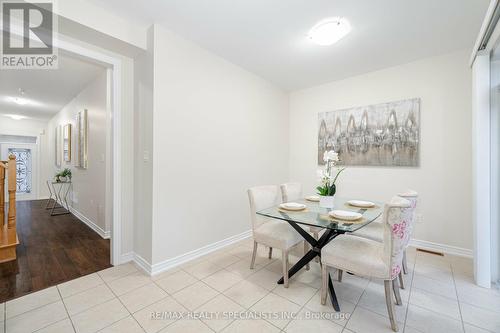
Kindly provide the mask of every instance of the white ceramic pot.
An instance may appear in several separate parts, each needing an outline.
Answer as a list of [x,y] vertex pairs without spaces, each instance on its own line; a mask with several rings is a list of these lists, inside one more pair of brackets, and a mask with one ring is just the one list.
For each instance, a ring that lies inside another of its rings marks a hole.
[[68,178],[67,180],[67,177],[61,177],[63,176],[59,177],[61,182],[67,182]]
[[319,206],[325,208],[334,208],[334,196],[320,196],[320,199]]

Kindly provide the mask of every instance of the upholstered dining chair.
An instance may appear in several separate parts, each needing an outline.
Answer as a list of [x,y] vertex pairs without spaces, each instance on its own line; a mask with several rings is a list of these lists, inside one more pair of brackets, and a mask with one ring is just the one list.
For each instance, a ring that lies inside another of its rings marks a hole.
[[[302,186],[300,183],[285,183],[280,185],[282,196],[282,200],[284,203],[288,202],[292,202],[301,199],[303,199],[303,195]],[[313,237],[317,240],[319,239],[319,235],[322,230],[322,228],[310,226],[301,225],[301,227],[313,235]],[[319,258],[317,256],[316,261],[319,262]],[[305,246],[308,246],[307,242]]]
[[288,223],[255,214],[257,211],[277,205],[281,202],[281,195],[279,186],[275,185],[269,186],[261,186],[253,187],[248,190],[251,212],[252,229],[254,242],[252,257],[250,269],[254,268],[258,244],[264,245],[270,247],[269,257],[271,257],[273,248],[279,248],[282,252],[283,273],[284,281],[284,287],[288,289],[288,265],[289,251],[294,247],[298,245],[303,245],[304,240],[300,234],[291,227]]
[[388,312],[393,331],[398,331],[393,300],[393,292],[396,299],[396,304],[402,304],[397,277],[401,271],[403,251],[410,239],[410,230],[408,221],[412,218],[413,211],[409,200],[396,196],[384,206],[383,225],[383,243],[349,234],[340,235],[321,250],[322,276],[321,303],[326,304],[328,285],[328,267],[332,267],[350,272],[356,275],[384,280],[385,295]]
[[[383,234],[384,226],[381,220],[373,222],[358,230],[351,234],[361,237],[374,240],[379,242],[383,242]],[[418,192],[411,190],[406,191],[398,194],[398,196],[407,199],[411,204],[412,213],[412,217],[409,222],[409,226],[410,238],[412,234],[416,220],[416,210],[418,198]],[[402,271],[405,274],[409,273],[408,272],[406,254],[406,248],[403,250]],[[400,276],[400,285],[403,290],[405,287],[404,280],[401,274]],[[342,273],[339,270],[339,280],[341,280]]]

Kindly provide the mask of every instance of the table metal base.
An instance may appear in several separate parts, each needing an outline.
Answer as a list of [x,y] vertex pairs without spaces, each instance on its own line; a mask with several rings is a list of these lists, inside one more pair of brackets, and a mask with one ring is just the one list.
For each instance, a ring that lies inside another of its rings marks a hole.
[[[70,214],[70,207],[67,200],[68,194],[70,190],[71,186],[71,182],[53,182],[47,181],[47,186],[49,190],[50,196],[48,200],[45,208],[50,210],[50,215],[53,216],[63,215]],[[55,187],[56,184],[59,185],[59,189],[57,191]],[[64,186],[66,186],[66,190],[62,190]],[[52,205],[49,204],[53,201]]]
[[[312,249],[305,254],[297,263],[290,268],[289,273],[289,278],[291,277],[310,262],[317,256],[321,258],[321,249],[337,236],[343,232],[335,231],[331,229],[325,229],[324,233],[318,240],[314,239],[311,235],[296,223],[292,221],[288,220],[287,222],[311,245]],[[328,274],[328,282],[330,297],[332,304],[333,308],[338,312],[340,311],[340,307],[337,299],[330,274]],[[276,283],[281,284],[285,283],[283,277]]]

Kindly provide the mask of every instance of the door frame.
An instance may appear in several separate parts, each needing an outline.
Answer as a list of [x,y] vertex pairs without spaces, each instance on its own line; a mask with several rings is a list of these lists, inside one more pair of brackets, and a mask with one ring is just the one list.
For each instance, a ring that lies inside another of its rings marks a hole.
[[[110,107],[108,113],[107,125],[109,139],[106,144],[106,153],[108,157],[111,156],[111,164],[106,171],[106,213],[105,215],[106,225],[111,225],[111,265],[118,265],[128,260],[126,254],[122,254],[122,197],[121,195],[123,187],[122,178],[122,114],[122,60],[121,56],[110,51],[101,51],[93,49],[91,45],[87,46],[84,43],[54,32],[53,41],[53,46],[62,52],[98,63],[107,68],[108,86],[107,90],[111,92]],[[12,25],[10,33],[23,38],[23,27]],[[4,30],[0,27],[0,32]]]
[[[64,39],[57,35],[54,38],[54,46],[69,54],[96,62],[107,67],[107,90],[111,93],[111,97],[107,120],[108,138],[106,144],[106,156],[108,156],[107,164],[106,177],[106,204],[105,225],[111,225],[111,265],[117,265],[123,263],[122,250],[122,198],[120,194],[122,191],[122,142],[121,137],[122,133],[121,116],[122,104],[122,61],[118,55],[115,56],[87,48],[70,41]],[[109,161],[109,156],[112,156],[111,161]]]
[[[29,198],[23,198],[24,195],[16,194],[16,201],[38,200],[40,197],[40,187],[42,184],[40,180],[40,165],[41,167],[40,158],[40,145],[37,139],[37,143],[18,143],[6,142],[0,143],[0,157],[3,153],[4,146],[12,146],[21,148],[25,147],[33,151],[32,156],[32,164],[35,168],[32,168],[32,192]],[[7,202],[9,197],[7,194],[5,197]]]

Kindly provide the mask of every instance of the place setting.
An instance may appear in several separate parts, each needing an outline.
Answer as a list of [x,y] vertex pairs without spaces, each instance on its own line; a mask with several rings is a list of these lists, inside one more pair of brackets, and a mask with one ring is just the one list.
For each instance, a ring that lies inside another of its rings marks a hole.
[[286,202],[288,203],[283,203],[279,205],[279,210],[289,212],[301,212],[306,210],[307,209],[307,205],[301,203],[291,202]]

